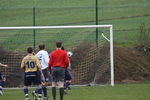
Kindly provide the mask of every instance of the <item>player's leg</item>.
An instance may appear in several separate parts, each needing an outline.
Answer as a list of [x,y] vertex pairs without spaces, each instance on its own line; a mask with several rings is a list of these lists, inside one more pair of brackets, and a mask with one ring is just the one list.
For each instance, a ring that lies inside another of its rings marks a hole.
[[36,100],[39,92],[39,86],[40,82],[38,81],[41,81],[40,75],[41,75],[40,71],[38,71],[34,73],[35,75],[35,77],[33,79],[33,83],[34,85],[38,85],[38,86],[33,92],[32,90],[32,95],[34,99],[35,100]]
[[65,80],[64,89],[70,89],[70,87],[69,87],[71,83],[72,78],[68,70],[65,70]]
[[56,100],[56,85],[57,83],[56,82],[52,82],[52,94],[53,100]]
[[32,93],[34,100],[36,100],[38,96],[38,100],[41,100],[42,98],[42,85],[41,84],[39,85],[38,86],[33,92],[32,90]]
[[0,73],[0,95],[3,95],[3,87],[5,83],[6,79],[3,75],[4,74]]
[[37,100],[37,96],[38,98],[38,100],[43,100],[42,99],[42,85],[39,85],[35,91],[32,91],[32,93],[34,100]]
[[0,95],[3,95],[3,83],[1,79],[0,82]]
[[68,80],[65,82],[65,86],[67,90],[68,88],[70,91],[71,87],[70,89],[71,81],[72,80]]
[[47,68],[43,70],[42,70],[45,80],[45,82],[43,82],[42,87],[43,92],[44,96],[44,98],[45,100],[48,99],[47,92],[47,87],[49,79],[48,74],[48,72]]
[[39,85],[37,91],[38,89],[38,100],[42,100],[42,85],[41,84]]
[[[38,100],[42,100],[42,87],[40,75],[38,72],[35,72],[35,77],[33,77],[33,83],[34,85],[38,85],[37,89],[35,91],[38,95]],[[36,98],[35,97],[35,99],[36,99]]]
[[60,96],[60,100],[63,100],[64,92],[64,82],[58,82],[59,90]]
[[59,68],[57,80],[58,82],[60,96],[60,100],[63,100],[64,92],[64,87],[65,73],[65,69],[60,67]]
[[53,67],[55,68],[52,68],[52,73],[51,71],[52,75],[51,78],[52,76],[52,94],[53,100],[56,100],[56,88],[57,82],[56,84],[57,80],[57,74],[58,76],[57,72],[57,68]]
[[26,86],[24,86],[24,90],[25,100],[29,100],[28,89],[28,87]]
[[24,92],[25,100],[29,100],[28,90],[28,86],[31,85],[31,78],[27,76],[27,73],[25,73],[24,78]]
[[32,91],[32,95],[34,99],[35,100],[36,100],[38,92],[38,89],[34,90],[36,91]]

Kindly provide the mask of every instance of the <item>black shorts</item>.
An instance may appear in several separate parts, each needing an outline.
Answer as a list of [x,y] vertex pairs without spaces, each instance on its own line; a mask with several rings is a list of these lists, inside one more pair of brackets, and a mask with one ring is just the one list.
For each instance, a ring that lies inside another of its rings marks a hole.
[[45,82],[48,82],[49,81],[48,70],[47,68],[42,70],[45,80]]
[[65,78],[65,69],[61,67],[53,67],[52,70],[52,82],[64,82]]
[[65,71],[65,82],[67,80],[71,80],[72,78],[68,70],[66,68]]
[[31,84],[36,85],[37,85],[41,84],[41,80],[40,75],[38,72],[25,72],[24,77],[24,85],[26,86],[33,85]]

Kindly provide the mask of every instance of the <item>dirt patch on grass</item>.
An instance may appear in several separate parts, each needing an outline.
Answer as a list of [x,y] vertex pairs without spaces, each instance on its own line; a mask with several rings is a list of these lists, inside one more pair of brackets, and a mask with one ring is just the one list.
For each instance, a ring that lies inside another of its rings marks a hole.
[[143,52],[142,52],[135,48],[119,47],[115,46],[114,48],[115,62],[115,81],[118,82],[130,82],[141,81],[150,80],[150,63],[147,56],[144,55]]

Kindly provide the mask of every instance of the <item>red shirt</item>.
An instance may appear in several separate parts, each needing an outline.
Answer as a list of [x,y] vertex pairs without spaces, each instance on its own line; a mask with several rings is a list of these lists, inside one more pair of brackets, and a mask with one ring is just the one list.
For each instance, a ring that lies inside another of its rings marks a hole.
[[66,51],[59,49],[54,50],[50,55],[49,64],[49,70],[51,70],[51,67],[55,67],[58,66],[63,68],[67,68],[69,64],[69,59],[67,54]]

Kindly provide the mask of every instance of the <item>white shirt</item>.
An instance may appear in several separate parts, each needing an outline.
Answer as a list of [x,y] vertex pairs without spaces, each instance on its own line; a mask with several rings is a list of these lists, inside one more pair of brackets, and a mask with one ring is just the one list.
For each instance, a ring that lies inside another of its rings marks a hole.
[[38,58],[42,67],[41,68],[42,70],[47,68],[48,66],[49,59],[49,55],[47,51],[43,50],[40,50],[35,56]]

